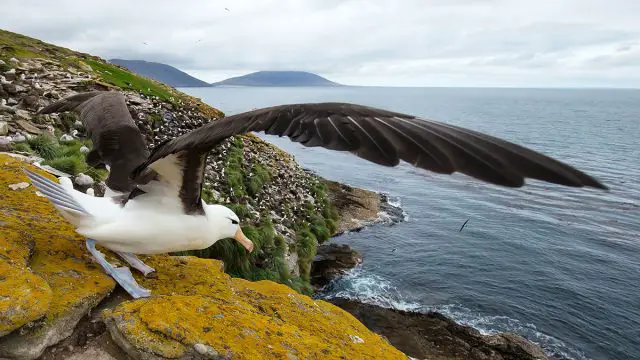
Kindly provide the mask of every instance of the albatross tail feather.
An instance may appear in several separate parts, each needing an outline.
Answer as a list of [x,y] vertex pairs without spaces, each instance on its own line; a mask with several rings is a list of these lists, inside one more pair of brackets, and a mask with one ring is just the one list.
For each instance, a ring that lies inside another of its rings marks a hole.
[[37,189],[49,200],[50,200],[65,218],[75,224],[77,224],[80,218],[84,218],[91,215],[88,211],[71,196],[65,187],[43,176],[24,168],[23,170]]

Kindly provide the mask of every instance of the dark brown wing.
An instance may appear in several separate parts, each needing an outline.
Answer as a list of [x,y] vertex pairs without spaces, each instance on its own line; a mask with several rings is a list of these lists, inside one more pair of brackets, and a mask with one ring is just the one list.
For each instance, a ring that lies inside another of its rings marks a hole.
[[149,152],[143,137],[130,114],[123,94],[119,92],[101,91],[93,91],[70,96],[53,103],[42,109],[37,113],[44,114],[55,112],[73,111],[78,114],[93,143],[93,148],[89,156],[92,161],[92,165],[105,164],[110,166],[110,174],[106,181],[107,186],[115,191],[127,192],[132,190],[135,184],[130,180],[129,176],[133,170],[147,159]]
[[319,146],[329,149],[350,152],[362,158],[384,166],[396,166],[402,160],[420,168],[444,174],[459,172],[490,183],[510,187],[522,187],[526,177],[563,185],[577,187],[586,186],[607,189],[602,184],[592,177],[570,166],[537,152],[492,136],[440,122],[422,119],[413,116],[360,105],[341,103],[318,103],[275,106],[242,113],[211,122],[197,129],[165,143],[155,148],[147,161],[134,171],[134,177],[152,163],[169,155],[183,151],[205,153],[227,137],[252,131],[287,137],[306,146]]

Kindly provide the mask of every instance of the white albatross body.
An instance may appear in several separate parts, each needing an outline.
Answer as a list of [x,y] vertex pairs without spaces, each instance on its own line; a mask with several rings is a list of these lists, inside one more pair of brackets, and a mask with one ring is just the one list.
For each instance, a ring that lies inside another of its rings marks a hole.
[[76,212],[54,204],[65,218],[76,226],[76,232],[111,250],[139,254],[159,254],[178,251],[193,250],[206,248],[223,238],[234,237],[236,229],[229,229],[227,217],[235,217],[228,208],[218,205],[208,205],[202,201],[205,215],[189,215],[184,213],[179,199],[165,195],[161,187],[155,186],[156,190],[130,200],[122,207],[114,197],[94,197],[74,189],[71,183],[61,179],[62,187],[87,213],[81,216]]

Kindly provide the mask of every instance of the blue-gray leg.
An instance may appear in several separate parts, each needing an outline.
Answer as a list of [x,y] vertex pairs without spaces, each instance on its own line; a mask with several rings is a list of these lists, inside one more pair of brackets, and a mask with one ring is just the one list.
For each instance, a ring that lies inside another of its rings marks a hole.
[[131,273],[130,269],[126,267],[120,267],[116,268],[106,261],[103,254],[95,248],[95,240],[87,238],[86,243],[87,248],[97,262],[102,266],[106,273],[110,276],[134,298],[148,297],[152,292],[148,289],[144,288],[137,284]]
[[155,272],[155,269],[147,265],[138,258],[135,254],[126,252],[120,252],[116,251],[116,255],[117,254],[129,264],[134,268],[141,272],[146,276],[150,273]]

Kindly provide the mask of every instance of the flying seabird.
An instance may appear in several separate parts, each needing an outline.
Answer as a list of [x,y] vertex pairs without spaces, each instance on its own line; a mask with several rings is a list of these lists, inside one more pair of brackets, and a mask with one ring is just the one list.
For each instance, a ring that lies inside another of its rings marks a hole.
[[[306,103],[274,106],[241,113],[210,122],[195,130],[157,145],[146,160],[138,164],[129,176],[137,185],[126,198],[94,198],[27,171],[34,184],[76,228],[77,233],[87,237],[88,245],[94,241],[110,249],[130,254],[150,254],[207,248],[222,238],[233,237],[250,252],[254,244],[242,234],[238,216],[225,206],[207,204],[200,198],[207,156],[210,150],[229,137],[250,132],[262,132],[272,135],[285,136],[307,147],[323,147],[328,149],[348,152],[379,165],[393,167],[404,161],[416,167],[442,174],[462,173],[486,182],[507,187],[522,187],[528,178],[574,187],[608,188],[597,180],[571,166],[537,152],[504,140],[471,130],[414,116],[366,106],[344,103]],[[134,297],[148,296],[151,292],[126,279],[121,284]],[[102,258],[100,262],[107,272],[123,278],[131,276],[128,268],[115,269]],[[144,264],[136,258],[129,263],[144,272]]]
[[92,149],[87,155],[86,160],[87,164],[93,167],[106,166],[110,171],[109,175],[105,182],[107,188],[105,195],[109,196],[127,194],[136,186],[128,176],[134,168],[148,158],[149,151],[143,136],[130,114],[123,94],[115,91],[92,91],[78,94],[62,99],[47,106],[38,111],[38,114],[60,113],[67,111],[73,111],[78,115],[92,141]]

